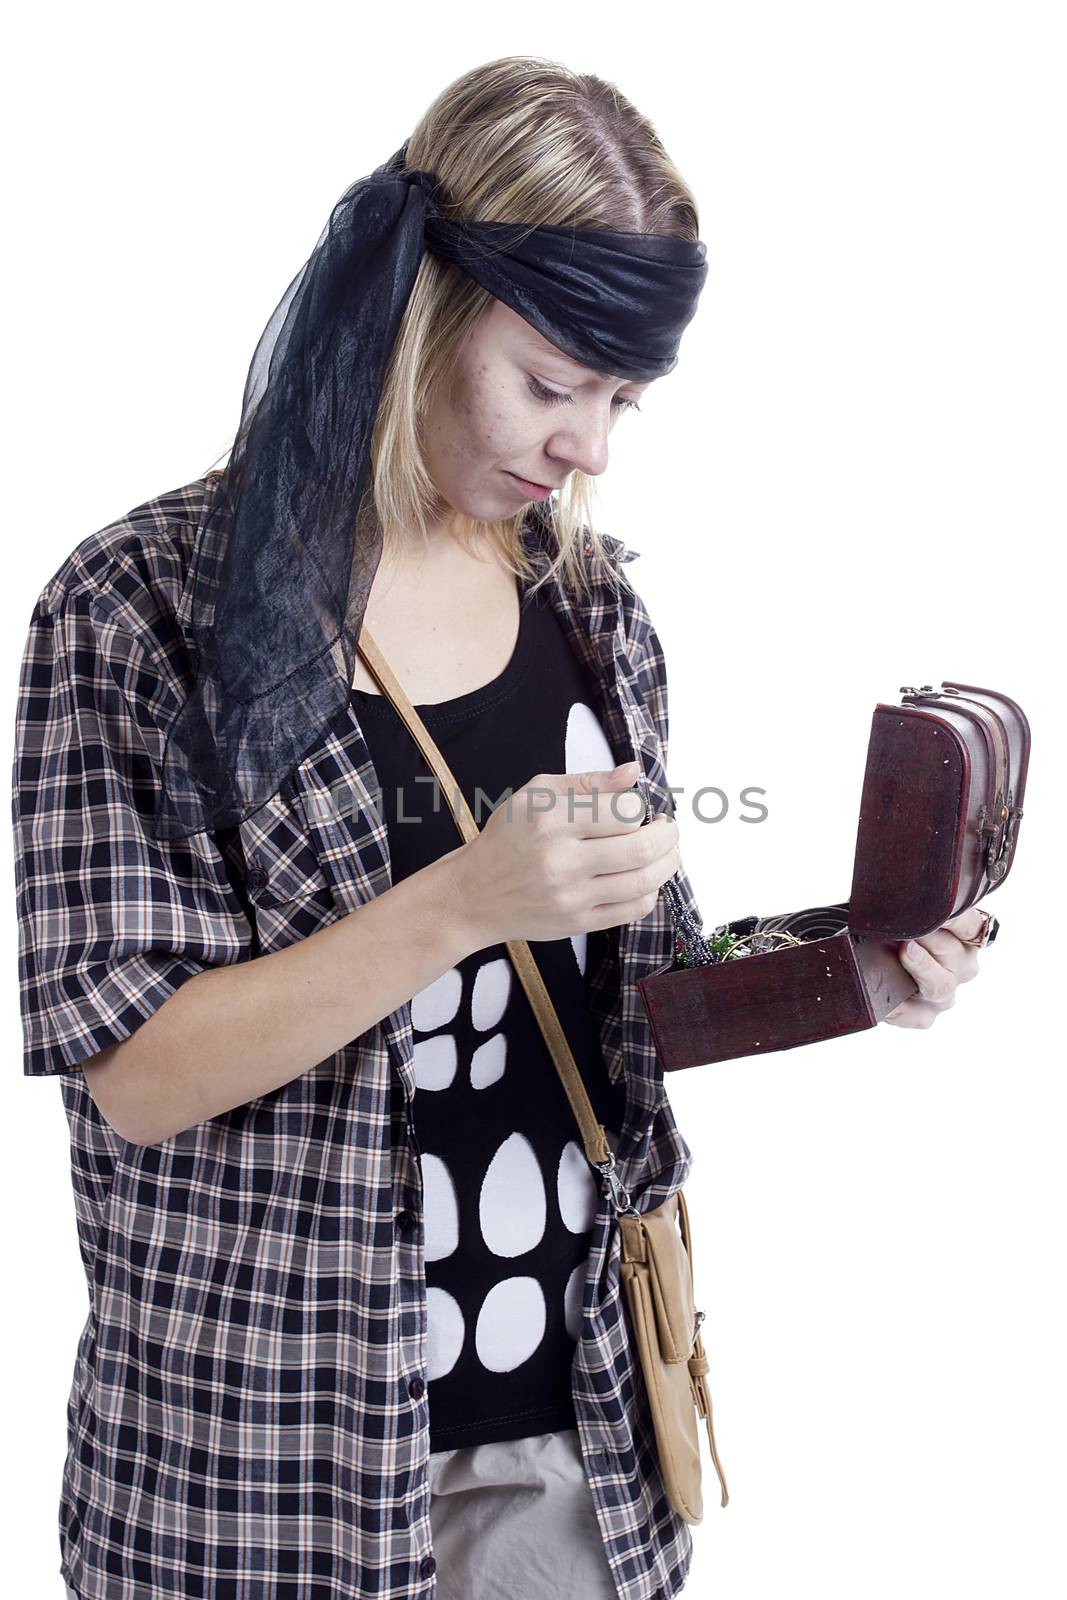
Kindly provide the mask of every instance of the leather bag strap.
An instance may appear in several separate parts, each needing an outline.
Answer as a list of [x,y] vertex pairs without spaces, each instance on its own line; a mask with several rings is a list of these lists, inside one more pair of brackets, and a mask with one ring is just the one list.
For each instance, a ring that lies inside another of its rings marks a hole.
[[[504,943],[530,1003],[565,1090],[580,1131],[587,1159],[619,1188],[613,1177],[614,1155],[602,1124],[598,1122],[564,1031],[526,939],[510,939]],[[357,646],[360,656],[411,732],[446,798],[464,842],[470,843],[480,831],[455,778],[431,735],[364,625]]]

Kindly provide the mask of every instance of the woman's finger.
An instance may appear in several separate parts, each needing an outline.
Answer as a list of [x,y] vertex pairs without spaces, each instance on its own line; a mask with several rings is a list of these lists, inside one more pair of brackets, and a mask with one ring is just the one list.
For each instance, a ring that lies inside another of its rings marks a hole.
[[882,1020],[896,1026],[910,1028],[929,1028],[944,1008],[932,1004],[917,997],[908,997]]
[[[954,1004],[957,979],[955,972],[935,957],[924,941],[908,941],[899,951],[900,962],[918,986],[918,999],[940,1009],[948,1009]],[[924,936],[925,941],[933,942],[941,930],[937,930],[932,934]],[[946,935],[961,951],[966,949],[951,935]]]

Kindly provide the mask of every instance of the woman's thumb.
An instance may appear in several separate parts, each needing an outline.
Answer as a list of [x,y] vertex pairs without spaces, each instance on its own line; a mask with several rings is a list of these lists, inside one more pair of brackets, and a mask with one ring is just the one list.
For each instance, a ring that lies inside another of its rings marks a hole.
[[607,771],[598,775],[609,782],[617,781],[627,785],[631,783],[636,779],[638,772],[638,762],[634,760],[628,760]]

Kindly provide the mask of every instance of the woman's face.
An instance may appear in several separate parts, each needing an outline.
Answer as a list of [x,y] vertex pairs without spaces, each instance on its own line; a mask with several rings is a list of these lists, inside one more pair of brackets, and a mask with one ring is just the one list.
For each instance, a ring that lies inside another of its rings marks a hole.
[[452,509],[482,522],[510,517],[537,496],[516,478],[550,489],[559,488],[574,469],[596,477],[607,467],[609,435],[617,417],[643,394],[650,383],[601,376],[567,356],[503,302],[495,299],[462,345],[451,386],[442,385],[423,424],[427,467],[438,491]]

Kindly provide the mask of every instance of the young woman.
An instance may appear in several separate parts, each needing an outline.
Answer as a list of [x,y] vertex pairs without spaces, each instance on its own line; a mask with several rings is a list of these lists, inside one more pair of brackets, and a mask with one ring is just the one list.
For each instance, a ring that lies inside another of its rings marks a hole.
[[[433,175],[405,192],[389,240],[431,191],[447,223],[520,223],[536,232],[507,246],[499,294],[460,265],[445,224],[414,261],[389,332],[366,309],[401,279],[402,254],[350,294],[372,251],[323,267],[342,230],[326,234],[250,380],[238,443],[227,468],[150,501],[79,544],[42,591],[31,620],[19,698],[14,809],[26,1073],[61,1075],[90,1308],[75,1360],[60,1522],[62,1574],[77,1600],[404,1600],[416,1596],[666,1600],[685,1583],[692,1536],[665,1500],[645,1398],[620,1299],[617,1231],[503,941],[529,938],[634,1205],[657,1206],[684,1183],[692,1156],[675,1123],[633,984],[669,956],[674,928],[664,885],[697,917],[666,789],[667,689],[660,641],[622,568],[634,554],[592,528],[588,485],[607,468],[611,434],[673,360],[700,252],[695,202],[648,122],[610,84],[537,59],[507,58],[468,72],[433,102],[373,197],[395,195],[394,173]],[[351,643],[363,630],[377,644],[448,761],[483,831],[464,845],[408,731]],[[977,912],[927,939],[928,965],[896,1021],[924,1027],[974,969]],[[379,334],[387,362],[369,412],[347,414]],[[367,487],[344,453],[369,418]],[[344,554],[343,604],[328,582]],[[300,654],[316,625],[324,648]]]

